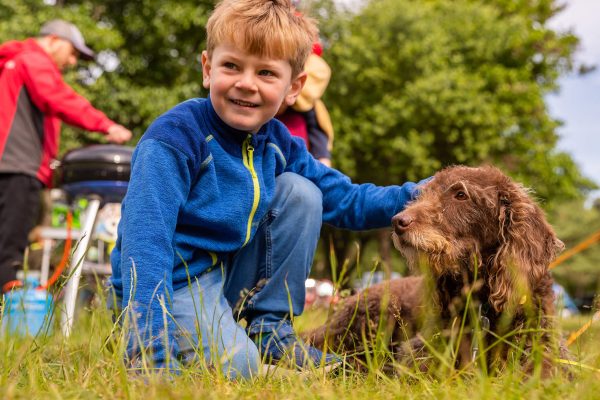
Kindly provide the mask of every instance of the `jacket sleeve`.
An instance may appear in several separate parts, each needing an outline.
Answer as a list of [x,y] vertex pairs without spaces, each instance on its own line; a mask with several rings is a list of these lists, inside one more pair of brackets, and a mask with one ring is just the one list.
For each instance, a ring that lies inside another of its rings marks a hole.
[[93,107],[88,100],[74,91],[69,85],[65,83],[59,71],[50,61],[39,55],[30,53],[22,58],[23,66],[23,81],[34,104],[45,114],[57,117],[69,124],[91,131],[107,133],[109,127],[115,123],[102,112]]
[[408,182],[402,184],[382,187],[370,183],[360,184],[352,183],[349,177],[334,169],[325,166],[310,155],[301,141],[292,140],[289,147],[287,171],[295,172],[310,180],[319,187],[323,195],[323,221],[336,227],[354,230],[363,230],[388,227],[393,216],[400,211],[411,201],[415,199],[418,193],[418,187],[427,180],[418,183]]
[[175,256],[173,241],[179,212],[187,197],[191,183],[191,174],[187,157],[173,147],[160,141],[151,139],[141,141],[134,154],[131,177],[126,196],[124,200],[120,225],[121,243],[121,269],[123,289],[123,307],[130,319],[127,352],[131,362],[139,358],[143,348],[150,355],[155,367],[175,369],[178,364],[176,357],[178,350],[175,334],[175,324],[172,318],[172,303],[173,293],[172,276]]

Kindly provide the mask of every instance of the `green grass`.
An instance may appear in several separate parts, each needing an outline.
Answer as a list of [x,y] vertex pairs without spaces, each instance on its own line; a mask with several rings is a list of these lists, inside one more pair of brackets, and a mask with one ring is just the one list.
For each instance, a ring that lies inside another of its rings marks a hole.
[[[573,382],[561,377],[543,380],[535,376],[525,379],[517,373],[508,373],[492,379],[476,371],[460,374],[452,373],[434,378],[425,375],[414,379],[403,377],[389,377],[375,370],[364,374],[348,372],[334,377],[325,376],[314,371],[303,375],[281,371],[275,376],[259,378],[252,382],[230,382],[210,371],[197,367],[186,369],[181,376],[168,379],[164,377],[141,377],[130,373],[124,368],[120,355],[106,349],[106,340],[112,329],[109,313],[101,307],[80,313],[71,337],[64,341],[58,329],[49,338],[25,339],[4,336],[0,340],[0,397],[4,399],[88,398],[177,399],[228,399],[232,398],[267,399],[372,399],[379,398],[420,399],[427,398],[450,399],[597,399],[600,395],[600,366],[599,325],[592,326],[571,348],[577,360],[586,366],[595,369],[576,368]],[[307,329],[323,321],[325,313],[321,311],[309,311],[295,321],[298,330]],[[590,316],[582,316],[563,321],[562,326],[566,334],[577,329],[588,320]]]

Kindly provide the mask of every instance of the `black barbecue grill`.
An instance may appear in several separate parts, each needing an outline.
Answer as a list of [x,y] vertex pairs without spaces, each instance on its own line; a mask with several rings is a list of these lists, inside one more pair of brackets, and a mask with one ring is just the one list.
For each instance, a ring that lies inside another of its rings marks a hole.
[[126,192],[130,174],[133,148],[119,145],[93,145],[69,151],[62,159],[58,173],[57,186],[61,187],[70,197],[96,195],[101,197],[104,202],[121,201]]
[[86,253],[95,222],[101,203],[114,202],[121,202],[126,192],[131,170],[131,161],[133,148],[117,145],[94,145],[70,151],[63,157],[57,175],[57,186],[63,189],[67,194],[71,201],[77,197],[85,197],[89,199],[78,235],[79,240],[76,246],[72,258],[69,272],[70,276],[65,289],[62,323],[63,334],[69,337],[74,318],[75,304],[82,267],[85,262]]

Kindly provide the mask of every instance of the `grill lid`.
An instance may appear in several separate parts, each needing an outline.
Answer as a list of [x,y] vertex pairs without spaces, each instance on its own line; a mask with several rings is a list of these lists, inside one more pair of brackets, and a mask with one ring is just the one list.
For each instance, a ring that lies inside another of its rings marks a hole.
[[70,183],[88,181],[129,181],[131,161],[133,151],[132,147],[110,144],[93,145],[72,150],[65,154],[60,165],[58,177],[58,185],[62,185]]
[[66,153],[62,160],[62,164],[93,162],[97,163],[116,164],[130,164],[133,151],[132,147],[113,144],[96,144],[72,150]]

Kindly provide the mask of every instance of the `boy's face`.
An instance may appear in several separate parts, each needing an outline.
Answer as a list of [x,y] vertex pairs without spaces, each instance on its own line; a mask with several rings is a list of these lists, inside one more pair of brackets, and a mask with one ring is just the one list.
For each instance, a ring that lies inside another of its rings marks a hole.
[[282,104],[293,105],[306,79],[306,74],[302,73],[293,79],[290,63],[285,60],[265,58],[248,53],[232,45],[222,44],[214,48],[211,59],[205,50],[202,54],[203,78],[204,88],[209,89],[211,101],[216,112],[225,123],[235,129],[255,133],[268,121],[274,117]]

